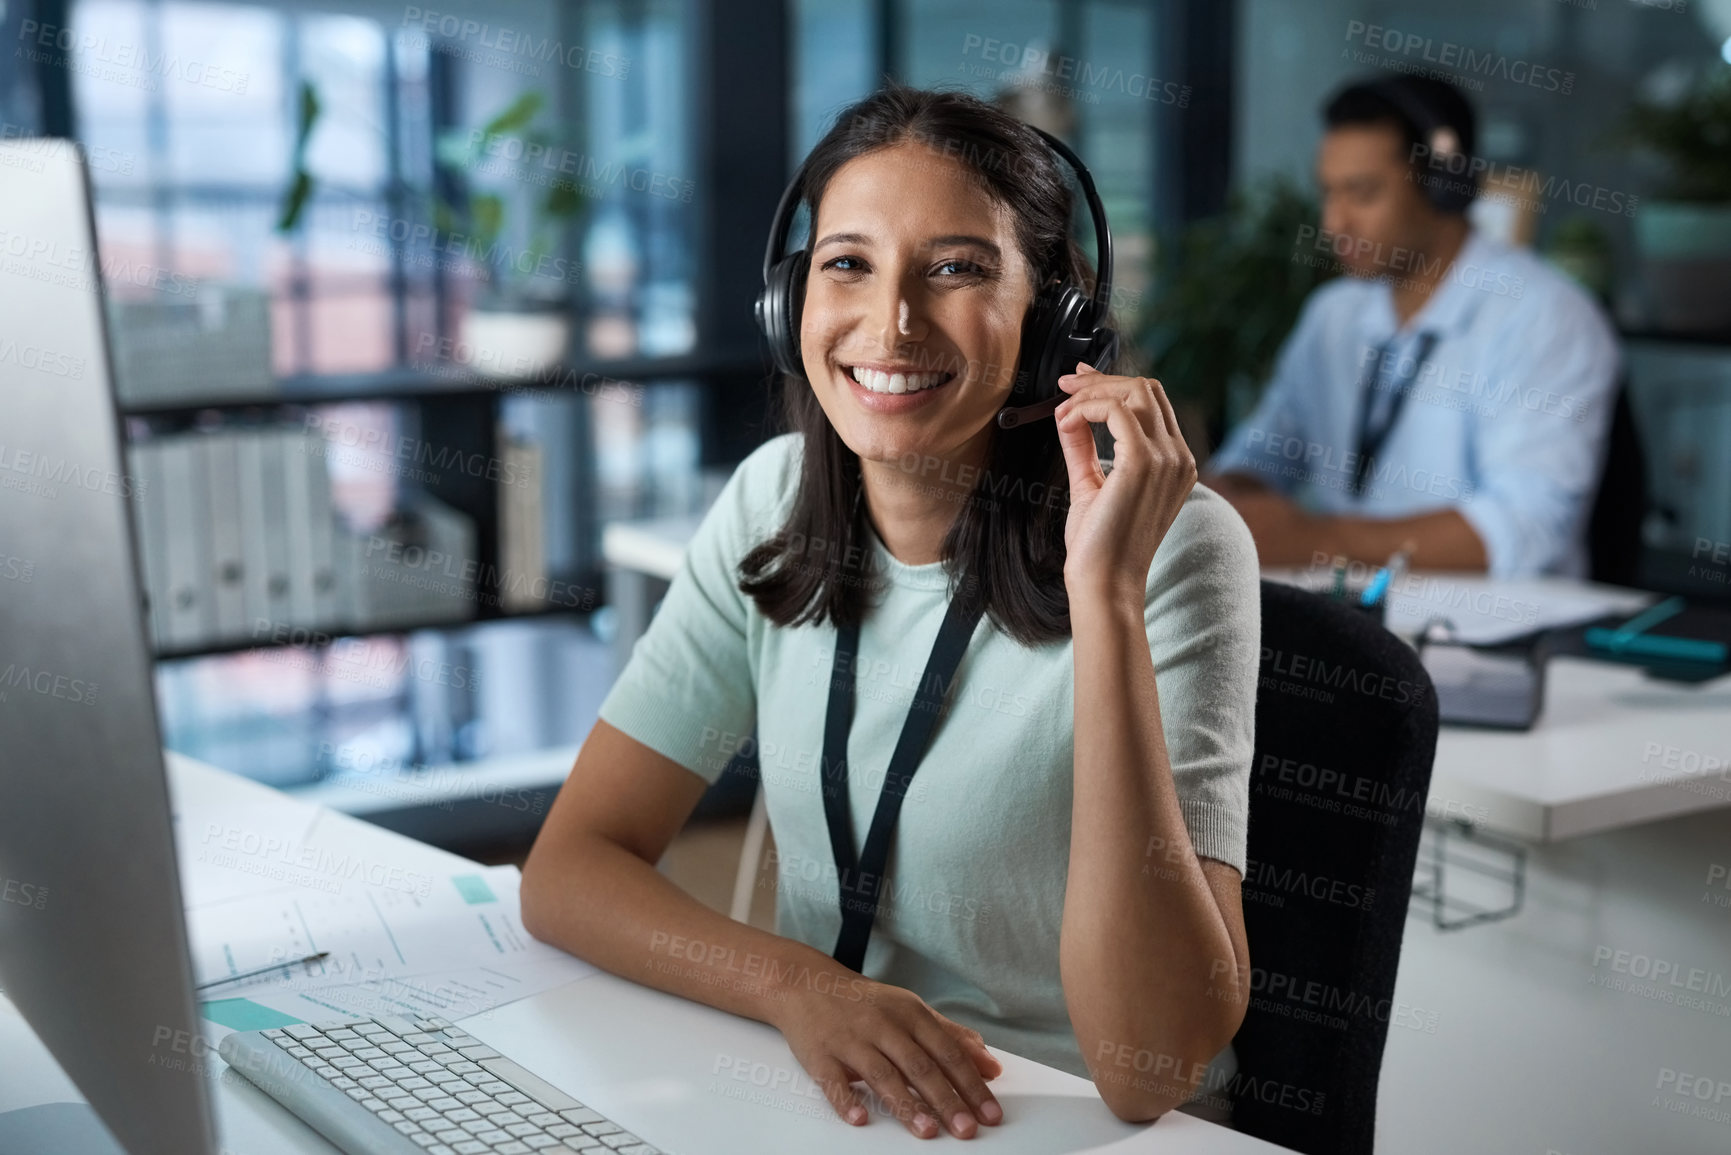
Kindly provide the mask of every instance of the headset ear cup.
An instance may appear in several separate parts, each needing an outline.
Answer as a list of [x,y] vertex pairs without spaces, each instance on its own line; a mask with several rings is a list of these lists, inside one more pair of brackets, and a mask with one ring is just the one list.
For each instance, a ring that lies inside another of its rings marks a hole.
[[775,366],[783,374],[804,378],[804,369],[799,346],[799,329],[808,262],[805,249],[783,256],[773,267],[767,282],[757,298],[756,315],[759,327],[767,340]]

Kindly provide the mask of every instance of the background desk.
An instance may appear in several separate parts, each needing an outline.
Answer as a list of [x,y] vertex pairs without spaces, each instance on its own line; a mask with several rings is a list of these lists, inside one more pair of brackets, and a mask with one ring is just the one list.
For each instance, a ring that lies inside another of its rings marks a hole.
[[[676,1155],[716,1152],[886,1152],[930,1149],[894,1122],[878,1117],[861,1129],[839,1122],[824,1101],[731,1078],[731,1070],[761,1071],[776,1088],[807,1083],[778,1031],[602,973],[460,1021],[465,1029]],[[998,1051],[1006,1071],[994,1084],[1008,1121],[972,1141],[1003,1152],[1180,1152],[1190,1155],[1246,1155],[1280,1149],[1185,1115],[1172,1113],[1150,1128],[1124,1125],[1109,1114],[1089,1081]],[[212,1047],[203,1060],[214,1091],[224,1155],[272,1155],[335,1151],[329,1144],[225,1066],[213,1051],[224,1030],[208,1022],[201,1024]],[[299,805],[274,790],[171,754],[170,777],[182,860],[209,824],[257,823],[275,809]],[[80,1098],[10,1002],[0,999],[0,1111]],[[430,873],[475,866],[469,861],[329,810],[318,810],[307,837],[374,861]]]

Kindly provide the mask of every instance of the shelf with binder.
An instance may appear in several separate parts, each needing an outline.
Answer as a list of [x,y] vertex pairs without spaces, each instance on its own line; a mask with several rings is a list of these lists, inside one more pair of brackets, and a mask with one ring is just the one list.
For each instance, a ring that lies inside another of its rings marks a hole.
[[[546,485],[582,486],[579,448],[567,444],[550,458],[562,459],[562,470],[548,471],[549,451],[529,437],[501,433],[502,402],[492,395],[366,406],[363,413],[391,412],[390,429],[351,427],[338,416],[348,407],[292,404],[200,416],[192,421],[163,417],[130,419],[130,467],[140,480],[138,518],[151,633],[159,657],[174,658],[465,624],[516,616],[590,612],[600,604],[601,585],[586,542],[570,543],[550,560],[546,540],[549,519],[571,519],[572,494],[547,494]],[[337,509],[336,488],[384,491],[389,513],[359,528]]]

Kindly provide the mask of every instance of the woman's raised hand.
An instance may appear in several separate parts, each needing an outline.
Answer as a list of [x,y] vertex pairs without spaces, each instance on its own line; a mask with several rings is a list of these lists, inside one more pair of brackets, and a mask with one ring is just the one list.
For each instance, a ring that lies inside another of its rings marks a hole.
[[1002,1121],[1003,1111],[985,1083],[1003,1070],[978,1033],[942,1016],[911,991],[849,974],[828,990],[806,989],[791,994],[774,1020],[804,1070],[814,1079],[839,1116],[853,1125],[863,1125],[870,1118],[854,1081],[862,1081],[873,1090],[888,1111],[918,1138],[935,1138],[943,1129],[959,1138],[973,1138],[981,1121],[992,1126]]
[[[1125,598],[1141,606],[1153,556],[1198,478],[1195,461],[1181,435],[1176,415],[1159,381],[1149,378],[1108,375],[1080,362],[1075,373],[1061,377],[1057,385],[1070,396],[1055,409],[1057,427],[1068,470],[1070,501],[1066,530],[1065,581],[1072,598]],[[1105,424],[1114,441],[1113,469],[1107,475],[1099,464],[1090,423]]]

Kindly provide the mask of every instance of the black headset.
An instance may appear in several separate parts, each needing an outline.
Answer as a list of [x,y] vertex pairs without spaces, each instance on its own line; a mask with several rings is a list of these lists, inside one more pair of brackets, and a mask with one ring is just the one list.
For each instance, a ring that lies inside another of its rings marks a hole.
[[[1014,393],[1030,398],[1029,403],[999,410],[998,425],[1007,429],[1050,414],[1063,399],[1056,381],[1081,361],[1103,370],[1118,356],[1119,335],[1107,325],[1113,273],[1112,241],[1106,214],[1088,169],[1068,146],[1045,131],[1033,128],[1074,171],[1091,213],[1098,255],[1098,289],[1092,296],[1070,279],[1040,292],[1025,319]],[[804,187],[806,166],[803,162],[778,203],[763,261],[763,287],[754,303],[757,325],[767,339],[776,368],[784,374],[804,379],[798,336],[809,260],[806,248],[782,255]]]
[[1410,158],[1422,195],[1439,213],[1464,214],[1477,196],[1478,175],[1465,148],[1466,126],[1457,124],[1419,90],[1394,77],[1369,83],[1365,89],[1394,105],[1428,149],[1425,159]]

